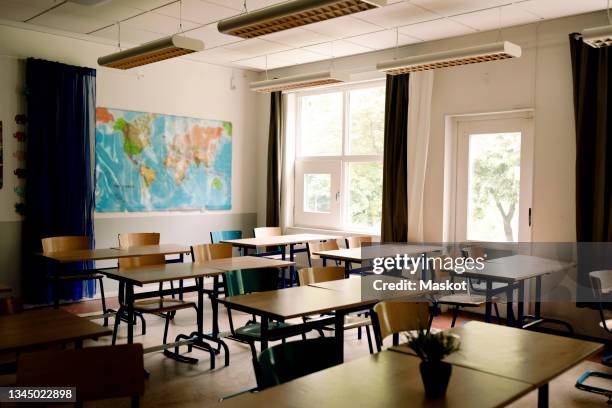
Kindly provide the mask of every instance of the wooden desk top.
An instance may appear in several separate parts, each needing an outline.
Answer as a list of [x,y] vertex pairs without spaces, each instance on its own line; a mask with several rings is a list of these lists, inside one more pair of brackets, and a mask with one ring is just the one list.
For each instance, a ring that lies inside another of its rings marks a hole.
[[367,301],[362,299],[360,292],[335,291],[309,286],[299,286],[288,288],[223,298],[218,300],[233,308],[260,315],[263,314],[272,318],[281,320],[334,311],[349,308],[362,306],[366,308],[376,303],[376,300]]
[[221,243],[229,243],[235,246],[252,248],[266,246],[298,244],[314,241],[321,241],[341,238],[340,236],[336,236],[319,234],[292,234],[288,235],[271,236],[256,238],[252,238],[229,240],[222,240]]
[[[503,326],[473,321],[449,331],[461,337],[461,350],[449,356],[444,360],[451,363],[484,372],[526,382],[538,387],[546,383],[585,359],[603,349],[602,344]],[[390,348],[392,350],[412,354],[412,350],[403,345]]]
[[7,285],[0,283],[0,293],[8,293],[12,291],[12,288]]
[[220,269],[224,271],[229,271],[243,269],[279,268],[289,267],[295,265],[295,262],[279,260],[264,257],[250,256],[239,256],[241,257],[236,257],[212,260],[202,263],[202,265],[217,269]]
[[0,317],[0,352],[13,352],[43,346],[67,343],[104,336],[112,334],[111,330],[85,319],[62,310],[50,309],[27,311],[17,314]]
[[226,271],[219,269],[210,267],[204,264],[182,263],[169,263],[171,264],[150,265],[129,269],[112,268],[97,270],[104,274],[109,278],[140,286],[151,283],[157,283],[175,280],[217,276],[222,274]]
[[330,368],[254,394],[246,394],[224,401],[220,407],[290,407],[294,408],[329,407],[411,407],[479,407],[483,408],[504,406],[524,395],[535,388],[530,384],[505,378],[458,366],[453,367],[448,389],[445,398],[432,400],[425,397],[419,369],[420,359],[404,354],[385,351]]
[[375,257],[394,257],[398,254],[405,254],[409,256],[417,256],[426,253],[438,251],[442,250],[442,247],[434,246],[412,245],[397,245],[385,244],[385,245],[357,248],[322,251],[313,252],[313,254],[328,259],[360,263],[365,260],[369,260]]
[[[403,299],[408,299],[422,297],[436,293],[435,291],[420,290],[402,291],[384,291],[380,292],[366,287],[365,285],[371,285],[373,281],[379,278],[376,274],[364,277],[355,276],[345,279],[324,282],[311,284],[309,286],[335,291],[340,291],[371,300],[382,301],[380,300]],[[399,278],[394,278],[389,276],[385,276],[385,281],[388,282],[395,280],[399,281]]]
[[61,251],[45,253],[39,254],[46,258],[62,263],[66,263],[84,261],[106,260],[138,256],[155,255],[174,255],[190,252],[190,247],[185,245],[169,244],[163,244],[161,245],[153,245],[136,247],[132,247],[128,249],[110,248],[100,248],[89,250],[81,250]]
[[477,278],[492,278],[496,281],[512,282],[516,282],[533,278],[539,276],[545,275],[562,271],[574,265],[573,263],[532,256],[520,255],[513,255],[513,256],[498,258],[485,262],[485,267],[482,271],[474,270],[466,271],[457,275],[460,275]]

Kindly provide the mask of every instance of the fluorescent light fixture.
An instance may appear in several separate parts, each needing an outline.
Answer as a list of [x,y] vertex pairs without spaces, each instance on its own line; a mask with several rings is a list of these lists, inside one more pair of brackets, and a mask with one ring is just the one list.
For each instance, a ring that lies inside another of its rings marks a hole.
[[178,35],[174,35],[143,44],[139,46],[122,51],[98,58],[98,65],[120,69],[128,69],[196,52],[204,50],[204,43],[200,40]]
[[248,39],[309,24],[385,6],[388,0],[292,0],[226,19],[218,22],[218,30],[222,33]]
[[520,57],[522,53],[521,47],[510,42],[505,41],[467,48],[447,51],[423,55],[418,55],[400,59],[387,61],[377,64],[377,70],[384,72],[391,75],[395,75],[448,67],[499,60]]
[[586,29],[582,31],[582,36],[583,42],[595,48],[601,48],[609,46],[612,46],[612,25],[607,25],[609,26],[598,27]]
[[255,82],[251,83],[250,87],[252,91],[261,92],[270,92],[294,90],[313,87],[333,84],[348,81],[349,77],[348,74],[344,74],[331,71],[326,71],[320,72],[299,75],[276,79]]

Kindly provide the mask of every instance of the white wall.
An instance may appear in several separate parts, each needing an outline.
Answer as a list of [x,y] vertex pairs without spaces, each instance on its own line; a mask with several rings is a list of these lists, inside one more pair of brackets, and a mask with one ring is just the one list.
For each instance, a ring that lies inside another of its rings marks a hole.
[[[5,186],[0,191],[0,280],[19,288],[18,266],[13,263],[19,239],[20,219],[12,209],[16,198],[12,185],[16,179],[12,174],[17,163],[11,157],[17,145],[11,134],[15,131],[14,115],[21,112],[24,62],[13,57],[36,57],[70,64],[97,68],[97,106],[231,121],[233,125],[232,190],[232,211],[202,213],[196,212],[109,214],[96,214],[96,240],[98,246],[116,245],[116,233],[127,231],[160,231],[164,242],[183,243],[208,242],[209,231],[215,229],[243,229],[248,235],[256,223],[258,190],[255,182],[258,178],[257,154],[260,148],[257,144],[257,96],[247,87],[255,73],[180,59],[166,61],[128,71],[122,71],[98,67],[96,61],[99,56],[115,51],[115,45],[87,41],[66,36],[33,31],[0,24],[0,119],[4,125]],[[232,77],[235,89],[229,88]]]
[[[505,111],[523,108],[533,108],[535,112],[535,139],[533,195],[533,217],[532,240],[539,242],[575,242],[575,137],[571,65],[569,49],[569,34],[590,27],[606,24],[605,13],[600,12],[541,22],[503,30],[503,38],[523,46],[524,56],[517,59],[436,70],[433,94],[431,128],[424,207],[425,227],[425,240],[440,241],[443,236],[444,168],[445,119],[448,115]],[[485,32],[455,38],[403,47],[397,51],[398,57],[439,51],[496,41],[498,32]],[[544,308],[548,313],[570,319],[580,332],[601,335],[596,323],[596,312],[575,308],[572,302],[562,304],[546,304]],[[353,80],[375,71],[376,62],[393,58],[393,50],[378,52],[337,59],[335,63],[336,69],[353,73]],[[328,61],[271,71],[268,76],[279,77],[328,68]],[[259,135],[262,145],[267,142],[267,133]]]

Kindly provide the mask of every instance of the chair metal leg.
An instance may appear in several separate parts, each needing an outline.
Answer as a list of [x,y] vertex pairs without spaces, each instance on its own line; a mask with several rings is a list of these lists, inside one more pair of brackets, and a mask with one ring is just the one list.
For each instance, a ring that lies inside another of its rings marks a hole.
[[367,337],[369,350],[370,354],[373,354],[374,352],[373,348],[371,335],[370,331],[370,327],[369,325],[365,327]]
[[608,379],[612,379],[612,374],[607,373],[599,372],[586,371],[577,381],[575,385],[576,388],[584,391],[598,394],[603,395],[608,398],[608,404],[612,404],[612,390],[594,386],[583,384],[590,377],[596,377]]
[[451,324],[451,328],[455,327],[456,322],[459,312],[459,306],[455,306],[454,310],[453,311],[453,315]]
[[116,344],[117,335],[120,322],[124,311],[122,307],[120,307],[117,311],[115,318],[113,333],[112,338],[112,345]]
[[167,338],[169,326],[170,318],[168,314],[166,314],[164,331],[163,340],[163,344],[166,344],[167,342]]
[[140,317],[141,323],[141,334],[144,336],[146,333],[146,322],[143,314],[142,313],[138,313],[137,315],[139,319]]
[[254,342],[253,343],[252,341],[248,343],[250,347],[253,359],[256,360],[257,358],[257,353],[256,348]]
[[105,315],[104,319],[104,323],[103,326],[106,327],[108,326],[108,318],[106,315],[108,311],[108,310],[106,306],[105,291],[104,293],[103,277],[101,277],[97,280],[99,280],[100,291],[102,307],[102,310]]
[[[501,319],[499,311],[498,305],[497,303],[493,303],[494,308],[496,315],[497,320],[499,325],[501,325]],[[511,317],[507,316],[507,319]]]

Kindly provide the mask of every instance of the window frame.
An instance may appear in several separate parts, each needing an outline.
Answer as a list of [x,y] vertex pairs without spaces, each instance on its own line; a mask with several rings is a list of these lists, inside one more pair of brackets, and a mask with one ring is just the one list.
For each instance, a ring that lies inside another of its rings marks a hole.
[[[306,228],[316,228],[378,234],[379,226],[369,227],[354,225],[349,223],[348,205],[349,191],[348,179],[349,175],[348,169],[349,163],[370,162],[383,163],[383,153],[377,154],[348,154],[350,143],[350,92],[356,90],[381,87],[385,88],[385,80],[378,79],[371,81],[363,82],[356,84],[340,85],[296,92],[295,111],[295,131],[294,183],[296,187],[294,193],[293,223],[295,227]],[[342,93],[343,102],[342,113],[342,147],[339,155],[304,156],[302,153],[301,124],[302,97],[325,94],[336,92]],[[299,191],[298,186],[303,186],[303,173],[298,171],[300,167],[306,167],[331,161],[340,164],[340,174],[339,185],[335,186],[332,184],[331,198],[333,201],[335,193],[339,193],[339,214],[331,214],[323,223],[319,213],[310,220],[303,210],[303,191]]]

